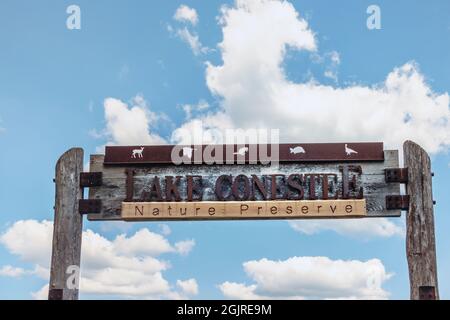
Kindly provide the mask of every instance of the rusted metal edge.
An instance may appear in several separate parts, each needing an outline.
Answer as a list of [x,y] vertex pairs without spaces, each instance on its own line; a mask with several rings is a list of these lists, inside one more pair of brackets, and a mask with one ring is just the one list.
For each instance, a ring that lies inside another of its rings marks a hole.
[[408,181],[408,168],[387,168],[389,169],[385,169],[385,182],[388,183],[407,183]]
[[[207,154],[211,156],[217,164],[224,163],[228,161],[232,163],[264,163],[271,159],[272,149],[274,153],[278,148],[278,162],[338,162],[367,161],[384,161],[383,142],[370,142],[368,143],[322,143],[316,144],[300,143],[296,143],[272,145],[257,145],[253,144],[233,145],[212,145],[192,146],[169,145],[147,146],[107,146],[105,149],[105,155],[104,164],[109,165],[140,164],[174,164],[172,154],[177,155],[180,160],[185,164],[209,164],[203,156]],[[216,158],[216,151],[219,152]]]
[[102,181],[103,173],[101,172],[82,172],[84,173],[80,173],[80,187],[98,187],[102,185]]
[[84,215],[85,214],[96,214],[101,213],[102,205],[102,201],[98,199],[80,199],[79,202],[79,213]]
[[386,198],[386,209],[389,210],[408,210],[409,208],[409,202],[410,198],[409,195],[387,195]]

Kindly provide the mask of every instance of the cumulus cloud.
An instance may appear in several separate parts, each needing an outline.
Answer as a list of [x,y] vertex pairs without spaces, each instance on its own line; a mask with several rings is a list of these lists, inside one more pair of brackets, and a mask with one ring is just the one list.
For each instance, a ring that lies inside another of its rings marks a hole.
[[184,281],[178,280],[177,281],[177,285],[182,291],[184,293],[190,296],[193,296],[198,295],[199,290],[198,289],[198,285],[196,280],[194,279],[189,279]]
[[198,16],[197,11],[193,8],[188,7],[190,6],[184,5],[180,5],[177,9],[174,15],[174,19],[180,22],[187,22],[193,24],[191,25],[196,25],[198,22]]
[[49,285],[48,284],[44,286],[39,290],[35,292],[32,292],[31,295],[34,300],[47,300],[48,298]]
[[[193,295],[196,283],[194,279],[184,282],[175,283],[181,291],[177,291],[163,276],[163,272],[171,267],[170,262],[157,258],[160,255],[170,253],[185,255],[191,250],[196,243],[192,240],[181,241],[172,245],[166,238],[145,228],[130,236],[118,235],[115,239],[110,240],[90,230],[83,231],[83,237],[80,290],[83,294],[116,296],[124,298],[156,299],[173,298],[187,298]],[[0,274],[8,276],[18,276],[26,274],[35,275],[48,281],[53,227],[52,222],[46,221],[25,220],[16,222],[0,236],[0,242],[11,253],[18,256],[23,260],[35,264],[34,269],[29,271],[7,265],[1,269]],[[35,298],[47,298],[48,285],[31,294]]]
[[156,114],[150,110],[145,100],[142,96],[138,95],[131,102],[131,107],[120,100],[113,98],[109,98],[105,99],[104,104],[106,127],[102,135],[108,139],[108,144],[115,145],[150,144],[162,144],[166,142],[162,137],[154,133],[150,132],[156,124],[157,121],[163,119],[164,116]]
[[[403,66],[394,67],[383,82],[369,86],[359,85],[341,86],[325,85],[315,81],[296,83],[289,80],[282,65],[288,49],[317,52],[318,46],[314,33],[292,4],[286,1],[270,0],[258,0],[248,1],[236,0],[234,6],[223,7],[220,20],[224,39],[219,45],[223,63],[219,66],[207,62],[206,77],[208,89],[221,100],[221,109],[216,116],[210,114],[207,118],[200,116],[183,123],[182,128],[196,127],[195,122],[200,119],[210,122],[203,126],[213,128],[216,118],[227,118],[227,123],[238,128],[281,128],[281,140],[288,141],[321,142],[326,141],[385,141],[387,148],[398,148],[405,139],[415,140],[430,152],[438,152],[448,148],[450,144],[450,122],[449,97],[447,93],[438,94],[432,90],[415,62],[406,62]],[[338,52],[331,52],[327,57],[335,67],[342,61]],[[333,78],[337,77],[337,70],[331,67],[326,74]]]
[[14,278],[23,276],[27,272],[22,268],[18,268],[8,265],[1,267],[0,270],[0,276],[11,277],[13,277]]
[[186,27],[178,29],[175,31],[174,32],[172,28],[168,30],[176,33],[175,34],[183,41],[188,44],[194,54],[194,55],[199,56],[197,55],[208,53],[209,49],[208,47],[202,45],[202,44],[197,33],[193,31],[191,31]]
[[213,144],[224,143],[223,138],[223,134],[226,130],[234,127],[234,124],[228,115],[222,112],[216,113],[209,113],[205,115],[202,115],[184,123],[173,131],[170,139],[172,143],[179,144],[192,144],[193,141],[200,141],[206,144]]
[[170,227],[166,224],[160,224],[159,226],[160,232],[162,235],[167,236],[171,234],[171,232],[172,232]]
[[405,230],[403,227],[386,218],[375,218],[371,219],[356,219],[334,220],[297,220],[289,222],[290,226],[295,230],[306,235],[311,235],[326,231],[333,231],[339,234],[344,235],[366,239],[374,237],[383,237],[385,238],[395,236],[404,236]]
[[[193,31],[191,27],[185,26],[181,28],[174,28],[170,25],[168,25],[168,31],[173,34],[174,34],[183,41],[188,44],[195,56],[208,53],[211,50],[207,47],[202,45],[197,32]],[[196,10],[185,5],[180,5],[182,6],[178,7],[173,17],[176,21],[190,24],[191,26],[195,26],[198,22],[198,15]]]
[[219,288],[226,298],[235,299],[386,299],[390,295],[382,287],[383,283],[392,276],[386,272],[381,260],[373,259],[367,261],[349,260],[332,260],[326,257],[293,257],[283,261],[275,261],[264,258],[264,259],[245,262],[243,266],[247,275],[254,283],[250,285],[228,281],[220,284]]
[[191,119],[194,113],[201,112],[202,112],[208,109],[209,108],[209,104],[204,100],[202,99],[196,104],[187,104],[181,105],[181,107],[185,113],[186,119]]
[[18,256],[25,262],[31,262],[41,266],[48,266],[50,262],[53,227],[53,223],[49,221],[44,221],[40,222],[35,220],[21,220],[16,222],[0,236],[0,243],[11,253]]
[[195,245],[195,240],[191,239],[189,240],[182,241],[175,243],[175,247],[177,252],[182,255],[188,255]]

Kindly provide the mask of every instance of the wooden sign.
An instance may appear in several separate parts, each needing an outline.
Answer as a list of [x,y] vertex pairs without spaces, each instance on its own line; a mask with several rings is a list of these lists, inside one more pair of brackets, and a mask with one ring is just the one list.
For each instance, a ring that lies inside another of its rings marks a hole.
[[244,219],[291,219],[314,218],[349,218],[364,217],[367,215],[365,198],[356,200],[314,200],[310,201],[306,200],[292,201],[247,201],[213,202],[213,201],[201,202],[123,202],[121,218],[128,221],[145,220],[221,220]]
[[[177,146],[107,147],[105,155],[91,155],[90,170],[102,174],[102,185],[89,187],[90,207],[84,208],[89,213],[88,220],[170,220],[209,219],[284,219],[356,217],[399,216],[401,206],[388,200],[400,195],[400,187],[398,182],[387,182],[385,169],[398,167],[398,151],[383,151],[382,143],[339,143],[335,144],[287,144],[267,147],[269,158],[276,149],[279,153],[279,166],[264,164],[264,152],[255,154],[251,152],[252,145],[209,146]],[[183,163],[176,165],[169,158],[178,152]],[[305,215],[301,210],[304,205],[311,207]],[[346,205],[352,205],[352,212],[344,211]],[[186,208],[186,215],[178,214],[180,208]],[[231,150],[232,157],[227,160],[226,150]],[[259,152],[264,148],[258,144],[255,149]],[[276,215],[270,212],[273,206],[277,211]],[[159,209],[159,214],[153,215],[154,208]],[[220,156],[211,151],[219,152],[224,151]],[[209,154],[214,160],[211,165]],[[208,214],[210,208],[215,214]],[[336,210],[324,210],[331,207]],[[248,206],[248,210],[240,211]],[[194,154],[201,151],[201,155]]]

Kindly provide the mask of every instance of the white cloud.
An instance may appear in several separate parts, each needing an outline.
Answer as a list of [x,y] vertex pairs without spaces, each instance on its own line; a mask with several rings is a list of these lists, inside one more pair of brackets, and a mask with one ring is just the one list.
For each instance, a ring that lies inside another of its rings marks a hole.
[[180,5],[177,9],[174,15],[174,19],[180,22],[188,22],[192,24],[192,25],[196,25],[198,22],[198,16],[197,11],[193,8],[191,8],[186,5]]
[[211,113],[204,115],[202,115],[184,123],[178,128],[173,131],[170,139],[172,143],[178,144],[190,144],[194,141],[201,141],[205,144],[223,143],[223,133],[226,129],[233,128],[233,123],[229,116],[221,112],[216,113]]
[[171,234],[171,232],[172,232],[170,227],[166,224],[160,224],[159,227],[160,228],[160,232],[162,235],[167,236]]
[[[188,44],[195,56],[197,56],[208,53],[212,50],[205,46],[203,46],[201,42],[197,33],[191,29],[186,26],[179,28],[174,28],[170,25],[168,25],[168,31],[173,34],[174,34],[183,41]],[[179,22],[190,23],[193,27],[198,23],[198,15],[196,10],[185,5],[181,5],[176,11],[174,15],[174,19]]]
[[339,65],[341,62],[340,54],[336,51],[332,51],[327,55],[329,55],[331,62],[336,65]]
[[176,284],[182,291],[184,293],[189,296],[193,296],[197,295],[199,291],[197,281],[194,279],[189,279],[184,281],[178,280],[177,280]]
[[[236,128],[281,128],[281,140],[288,141],[321,142],[326,141],[384,141],[387,148],[401,148],[401,143],[407,139],[416,141],[432,153],[447,149],[450,144],[450,121],[449,98],[448,93],[438,94],[427,84],[416,63],[409,62],[392,70],[383,82],[372,86],[354,85],[342,87],[322,84],[315,81],[296,83],[288,80],[283,65],[287,49],[316,52],[317,44],[314,33],[299,15],[292,4],[286,1],[268,0],[237,1],[233,7],[223,7],[221,18],[223,40],[219,45],[222,56],[223,65],[207,64],[206,79],[209,90],[221,100],[221,108],[216,117],[227,118],[228,124]],[[204,126],[214,130],[215,115],[209,114],[207,119],[201,115],[182,124],[183,128],[196,127],[195,123],[200,119],[212,121]],[[332,51],[326,57],[336,66],[341,62],[340,55]],[[337,80],[337,70],[329,69],[327,74]]]
[[116,251],[121,254],[126,255],[136,255],[147,254],[152,256],[156,256],[165,253],[174,251],[168,240],[161,235],[151,232],[147,229],[141,229],[132,236],[128,237],[124,234],[117,236],[113,243]]
[[202,99],[196,104],[185,104],[181,106],[181,107],[185,113],[186,119],[191,119],[194,113],[198,112],[202,112],[208,109],[209,108],[209,104],[204,100]]
[[44,286],[39,290],[35,292],[32,292],[31,295],[34,300],[47,300],[48,298],[49,285],[48,284]]
[[[192,240],[181,241],[172,245],[162,235],[154,233],[145,228],[130,236],[120,235],[113,240],[109,240],[91,230],[83,231],[83,237],[80,290],[83,294],[102,295],[111,295],[126,298],[149,298],[153,299],[170,298],[185,298],[190,295],[189,286],[193,286],[192,281],[186,283],[181,292],[177,292],[169,282],[163,277],[163,272],[172,266],[168,262],[155,257],[164,253],[174,253],[185,255],[191,250],[196,243]],[[16,222],[0,236],[0,241],[10,253],[18,256],[23,260],[34,264],[35,268],[30,271],[23,270],[9,266],[3,268],[4,273],[10,275],[32,274],[48,281],[53,227],[51,222],[45,221],[26,220]],[[48,285],[31,294],[35,298],[45,298],[48,291]]]
[[243,264],[245,272],[254,283],[249,285],[227,281],[218,286],[226,298],[237,299],[386,299],[390,295],[382,287],[383,283],[392,276],[386,272],[381,260],[373,259],[364,262],[356,260],[332,260],[326,257],[293,257],[283,261],[273,261],[265,258],[257,261],[248,261]]
[[164,139],[158,135],[150,132],[152,128],[160,118],[160,115],[150,111],[148,106],[143,97],[138,95],[133,99],[131,108],[125,103],[120,100],[112,98],[107,98],[104,102],[105,117],[106,123],[106,128],[104,134],[109,140],[108,144],[121,145],[146,144],[161,144],[166,143]]
[[324,76],[335,81],[336,82],[338,81],[338,77],[336,72],[331,70],[327,70],[324,72]]
[[188,255],[195,245],[195,241],[192,239],[188,240],[182,241],[175,243],[175,247],[177,252],[182,255]]
[[0,270],[0,276],[13,277],[13,278],[20,277],[26,274],[26,271],[22,268],[18,268],[8,265],[4,265]]
[[209,49],[208,47],[203,46],[199,39],[198,33],[192,32],[187,28],[185,26],[184,28],[176,30],[176,35],[182,40],[188,44],[195,56],[196,55],[204,54],[208,53]]
[[405,232],[403,227],[386,218],[375,218],[371,219],[367,218],[368,219],[322,220],[297,220],[289,222],[290,226],[295,230],[301,233],[308,235],[316,234],[325,231],[333,231],[339,234],[366,239],[373,237],[381,237],[404,236]]
[[51,246],[53,230],[53,223],[49,221],[44,221],[40,222],[35,220],[21,220],[16,222],[4,233],[0,237],[0,243],[4,245],[9,252],[20,257],[23,261],[30,262],[43,266],[48,266],[50,262],[51,252]]

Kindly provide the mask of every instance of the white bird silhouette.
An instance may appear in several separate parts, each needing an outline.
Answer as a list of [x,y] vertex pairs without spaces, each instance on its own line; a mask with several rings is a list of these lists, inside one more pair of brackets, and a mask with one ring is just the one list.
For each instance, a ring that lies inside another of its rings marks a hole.
[[182,152],[183,150],[183,157],[185,156],[190,159],[192,158],[192,152],[196,150],[198,150],[190,147],[183,147]]
[[249,150],[248,147],[243,147],[239,149],[238,152],[235,152],[234,155],[237,155],[244,156],[248,151]]
[[345,151],[348,157],[349,156],[352,154],[358,154],[358,152],[350,148],[349,148],[347,144],[345,144]]
[[292,148],[288,148],[290,149],[290,153],[293,154],[306,153],[303,147],[299,146]]

